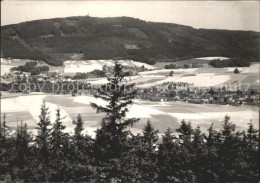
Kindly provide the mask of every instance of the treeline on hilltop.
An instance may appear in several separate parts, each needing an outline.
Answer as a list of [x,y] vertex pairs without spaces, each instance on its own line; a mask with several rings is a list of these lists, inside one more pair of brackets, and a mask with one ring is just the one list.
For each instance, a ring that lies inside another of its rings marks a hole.
[[230,67],[248,67],[250,66],[252,61],[253,61],[252,58],[233,58],[225,60],[215,59],[209,62],[209,66],[210,65],[217,68]]
[[94,70],[90,72],[84,73],[86,72],[82,73],[79,72],[77,73],[71,78],[75,80],[81,79],[85,79],[93,77],[99,77],[97,78],[102,77],[106,77],[106,72],[102,70],[94,69],[96,70]]
[[[215,59],[210,61],[209,64],[210,65],[217,68],[230,67],[249,67],[251,64],[251,62],[257,61],[252,58],[248,57],[236,57],[234,58],[230,58],[226,60]],[[189,68],[189,67],[193,68],[202,67],[202,64],[200,64],[192,63],[192,60],[190,64],[185,64],[182,66],[177,66],[177,64],[171,63],[167,65],[164,66],[165,69],[170,69],[185,68]]]
[[95,139],[83,134],[84,128],[84,120],[80,114],[73,120],[74,128],[74,134],[65,133],[66,129],[62,122],[63,118],[58,107],[56,111],[56,120],[51,122],[48,109],[45,102],[43,102],[37,125],[37,133],[34,137],[28,133],[26,124],[18,126],[15,135],[11,135],[4,115],[0,130],[0,180],[6,182],[140,182],[176,182],[183,183],[200,182],[204,183],[213,182],[258,182],[259,158],[259,134],[251,122],[246,132],[236,131],[234,123],[230,122],[230,118],[226,116],[220,130],[215,130],[212,123],[207,134],[202,133],[199,126],[194,129],[191,125],[183,120],[176,132],[180,133],[176,136],[170,128],[163,134],[161,143],[158,142],[159,136],[159,131],[154,129],[150,121],[145,125],[141,134],[134,135],[127,128],[138,122],[138,118],[125,118],[129,105],[133,103],[132,100],[136,93],[133,84],[120,84],[125,75],[120,65],[116,64],[114,69],[113,76],[109,78],[108,83],[100,88],[95,96],[108,102],[107,106],[101,106],[91,102],[91,106],[99,112],[106,114],[101,123],[101,127],[97,130]]

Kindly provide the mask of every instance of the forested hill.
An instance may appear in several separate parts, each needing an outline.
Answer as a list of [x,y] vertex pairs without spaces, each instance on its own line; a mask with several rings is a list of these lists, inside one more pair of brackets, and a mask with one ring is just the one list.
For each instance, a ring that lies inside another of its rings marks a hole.
[[1,57],[25,58],[46,60],[49,64],[56,65],[61,65],[64,60],[69,59],[78,54],[81,59],[110,59],[114,58],[131,59],[147,63],[152,63],[156,60],[174,59],[175,60],[195,57],[212,56],[241,57],[255,61],[259,58],[259,51],[260,45],[259,32],[247,31],[214,30],[206,29],[195,29],[191,27],[169,23],[162,23],[148,22],[128,17],[106,18],[99,18],[84,16],[82,17],[76,17],[60,18],[32,21],[11,25],[1,26]]

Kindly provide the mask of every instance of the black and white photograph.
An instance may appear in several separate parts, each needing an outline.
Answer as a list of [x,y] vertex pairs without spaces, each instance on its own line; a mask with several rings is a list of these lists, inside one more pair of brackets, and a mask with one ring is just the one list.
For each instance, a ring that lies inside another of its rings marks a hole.
[[2,0],[1,5],[1,27],[0,124],[0,183],[73,182],[102,183],[259,183],[260,162],[259,143],[260,63],[260,2],[256,0],[208,1],[169,1],[79,0],[75,1],[57,0],[53,1],[41,0]]

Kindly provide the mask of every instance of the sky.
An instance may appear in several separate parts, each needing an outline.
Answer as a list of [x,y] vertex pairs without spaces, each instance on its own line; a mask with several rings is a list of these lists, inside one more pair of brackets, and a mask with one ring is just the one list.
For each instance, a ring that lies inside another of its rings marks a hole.
[[195,28],[223,29],[236,30],[248,30],[259,31],[259,1],[98,1],[94,0],[90,1],[43,1],[5,0],[1,2],[1,25],[5,25],[40,19],[45,19],[61,17],[78,16],[83,16],[88,15],[94,17],[110,17],[127,16],[137,18],[148,21],[159,22],[165,22],[174,23],[191,26]]

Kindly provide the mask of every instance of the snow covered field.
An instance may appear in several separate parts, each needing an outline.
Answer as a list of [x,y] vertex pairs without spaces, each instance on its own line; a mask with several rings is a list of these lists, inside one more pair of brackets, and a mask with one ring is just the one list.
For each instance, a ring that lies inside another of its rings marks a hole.
[[201,87],[206,87],[219,85],[223,83],[228,81],[231,77],[228,75],[195,75],[197,76],[192,76],[182,77],[177,80],[177,82],[182,82],[193,83],[195,87],[196,86]]
[[245,74],[254,73],[259,73],[260,68],[260,64],[258,63],[254,63],[256,64],[251,64],[250,67],[238,68],[241,72]]
[[[90,72],[96,69],[101,70],[105,64],[107,66],[112,66],[114,65],[114,61],[112,60],[91,60],[73,61],[69,60],[64,62],[65,67],[64,72],[65,73],[75,73],[80,72],[84,73]],[[150,69],[155,69],[155,67],[144,63],[138,62],[131,60],[118,60],[118,63],[122,64],[123,66],[140,67],[144,66],[145,68]]]
[[[126,116],[126,118],[148,118],[152,116],[150,115],[158,114],[162,114],[164,113],[156,109],[151,108],[137,104],[133,104],[133,105],[129,107],[129,111]],[[91,96],[79,96],[74,99],[74,102],[82,103],[88,105],[90,105],[90,103],[96,103],[97,105],[106,106],[108,103],[105,101],[104,100],[95,98]]]
[[230,58],[224,57],[220,57],[222,56],[218,57],[203,57],[197,58],[195,59],[208,60],[215,60],[217,59],[222,60],[226,60]]
[[207,87],[220,85],[226,83],[231,83],[240,81],[244,81],[248,83],[253,83],[258,84],[257,80],[259,79],[259,69],[260,65],[258,63],[254,63],[249,67],[238,67],[240,74],[234,74],[235,67],[217,68],[200,68],[178,69],[166,69],[150,71],[145,71],[138,74],[144,77],[159,76],[164,76],[169,75],[170,72],[173,71],[173,77],[166,77],[160,81],[156,81],[143,84],[137,87],[144,88],[154,86],[161,84],[165,82],[184,82],[191,83],[198,87]]
[[[43,95],[28,95],[26,96],[21,96],[13,98],[1,99],[1,113],[5,113],[20,112],[25,111],[29,112],[31,116],[34,121],[39,121],[40,109],[43,99],[47,96]],[[48,107],[50,112],[49,115],[50,115],[50,119],[52,122],[55,121],[56,117],[56,111],[58,107],[60,107],[61,111],[60,112],[61,116],[65,116],[67,117],[63,120],[64,124],[68,126],[68,122],[71,122],[72,119],[70,117],[63,109],[63,108],[55,104],[47,102],[46,101],[46,106]],[[24,119],[19,119],[19,115],[17,120],[22,120]],[[28,120],[31,121],[31,119]],[[27,120],[23,121],[26,122],[26,121]]]
[[1,65],[1,76],[5,75],[3,74],[7,74],[11,71],[9,70],[14,66],[6,65]]
[[137,87],[145,88],[146,87],[157,86],[155,85],[161,84],[165,82],[182,82],[192,84],[197,87],[207,87],[219,85],[223,83],[227,82],[231,79],[231,75],[223,75],[205,74],[197,74],[199,75],[190,76],[186,76],[176,75],[172,77],[164,77],[166,78],[159,81],[138,86]]
[[187,69],[163,69],[159,70],[149,71],[140,72],[139,75],[154,75],[167,74],[165,73],[169,74],[172,70],[175,74],[190,74],[194,73],[197,69],[198,68],[191,68]]
[[[126,117],[129,118],[135,117],[136,118],[140,118],[140,122],[134,125],[132,129],[136,133],[140,132],[148,119],[150,119],[156,129],[159,129],[162,134],[168,127],[175,129],[180,125],[181,120],[191,121],[193,126],[200,125],[202,131],[206,132],[210,125],[214,123],[215,128],[220,128],[225,115],[231,116],[231,120],[236,124],[238,130],[245,130],[250,119],[258,129],[259,116],[258,112],[259,108],[255,107],[242,106],[238,107],[232,106],[225,106],[209,104],[202,104],[198,105],[194,104],[178,102],[155,102],[139,100],[135,100],[133,105],[129,107],[129,112]],[[81,113],[85,123],[86,133],[92,136],[95,136],[95,131],[100,125],[101,120],[104,114],[97,114],[90,106],[90,102],[96,103],[100,105],[106,105],[107,103],[101,99],[97,99],[91,96],[78,96],[74,97],[63,95],[58,96],[50,95],[30,95],[26,96],[23,96],[1,99],[1,113],[7,113],[7,123],[12,126],[16,124],[17,117],[21,121],[26,122],[32,128],[34,128],[39,120],[40,109],[43,99],[47,100],[46,104],[49,108],[50,114],[50,120],[54,123],[56,110],[60,106],[62,117],[66,116],[63,122],[67,128],[66,131],[72,133],[73,129],[72,119],[76,117],[78,113]],[[27,113],[30,115],[22,115]]]

